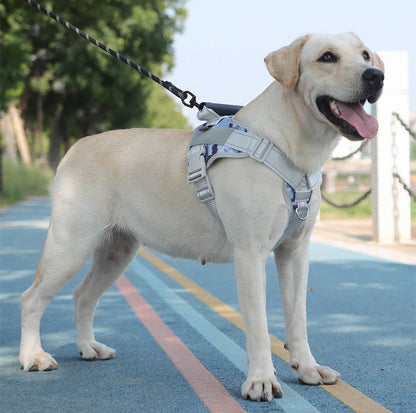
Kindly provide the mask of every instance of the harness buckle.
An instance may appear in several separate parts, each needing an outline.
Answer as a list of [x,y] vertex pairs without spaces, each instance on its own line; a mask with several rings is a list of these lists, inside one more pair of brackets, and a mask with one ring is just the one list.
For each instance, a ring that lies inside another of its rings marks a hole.
[[255,146],[253,150],[249,152],[249,156],[262,163],[264,163],[265,160],[271,151],[273,149],[274,145],[272,142],[267,139],[262,137],[258,141]]
[[206,165],[204,155],[205,157],[205,145],[195,145],[189,149],[188,156],[188,182],[191,183],[198,181],[206,176]]
[[196,195],[199,201],[203,203],[206,203],[214,199],[214,194],[211,186],[209,182],[207,180],[205,183],[204,181],[204,186],[196,190]]
[[188,152],[188,183],[195,183],[197,188],[196,191],[196,195],[199,201],[203,203],[206,203],[214,199],[214,192],[207,176],[207,171],[205,159],[205,154],[206,152],[205,145],[195,145],[190,148]]

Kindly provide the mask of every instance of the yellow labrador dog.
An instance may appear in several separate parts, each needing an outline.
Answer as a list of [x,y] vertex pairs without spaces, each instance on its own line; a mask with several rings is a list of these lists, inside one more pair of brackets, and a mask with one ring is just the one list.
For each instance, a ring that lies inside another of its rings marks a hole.
[[[312,385],[337,383],[340,376],[338,372],[317,363],[312,355],[307,339],[306,314],[306,296],[308,272],[308,244],[320,203],[319,187],[313,191],[308,217],[293,234],[277,247],[292,212],[284,198],[285,184],[271,169],[251,158],[220,160],[209,169],[209,178],[215,193],[217,211],[222,221],[221,226],[207,208],[197,200],[193,185],[187,182],[187,149],[191,136],[191,131],[131,129],[111,131],[83,139],[76,143],[61,162],[52,186],[52,215],[44,251],[33,284],[21,297],[22,321],[20,361],[26,371],[57,369],[57,362],[41,348],[39,328],[42,315],[49,302],[82,267],[93,252],[93,266],[83,281],[74,291],[74,300],[78,347],[84,359],[110,359],[116,351],[94,340],[93,317],[100,296],[118,279],[142,244],[172,256],[212,262],[233,262],[247,339],[248,375],[242,387],[242,397],[254,400],[267,400],[283,396],[272,362],[265,307],[265,264],[270,252],[274,253],[278,273],[287,332],[285,346],[290,351],[291,367],[301,382]],[[374,103],[380,95],[383,85],[383,62],[353,34],[337,35],[307,35],[265,57],[266,66],[275,80],[264,92],[235,115],[235,120],[248,126],[253,133],[266,138],[281,150],[297,168],[307,174],[318,171],[329,158],[341,135],[353,140],[375,137],[378,122],[364,111],[363,104],[367,101]]]

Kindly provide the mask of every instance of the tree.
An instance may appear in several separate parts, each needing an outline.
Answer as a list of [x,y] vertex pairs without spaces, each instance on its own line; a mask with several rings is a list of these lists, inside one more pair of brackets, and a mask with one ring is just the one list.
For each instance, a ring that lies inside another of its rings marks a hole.
[[[48,17],[41,14],[21,0],[2,0],[0,7],[1,28],[2,68],[1,102],[3,107],[12,99],[18,99],[27,127],[41,135],[43,128],[50,130],[49,154],[52,166],[56,166],[62,146],[68,147],[73,139],[108,129],[150,125],[148,101],[154,87],[151,81],[87,42]],[[86,0],[54,0],[46,1],[43,5],[117,51],[159,76],[163,76],[173,67],[172,47],[174,34],[181,31],[186,14],[183,0]]]
[[181,110],[182,108],[182,104],[174,101],[168,93],[158,85],[154,84],[151,88],[150,94],[146,103],[147,104],[145,117],[142,121],[142,125],[149,128],[156,128],[189,129],[190,126],[187,120],[182,114]]

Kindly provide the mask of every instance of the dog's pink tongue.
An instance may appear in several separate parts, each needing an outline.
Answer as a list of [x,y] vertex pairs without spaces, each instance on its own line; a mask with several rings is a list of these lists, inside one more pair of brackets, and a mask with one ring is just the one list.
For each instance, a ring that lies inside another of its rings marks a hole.
[[376,136],[378,129],[378,123],[376,119],[372,116],[366,113],[362,105],[358,103],[353,105],[347,104],[337,101],[336,100],[336,104],[341,113],[343,119],[355,127],[361,137],[369,139],[373,138]]

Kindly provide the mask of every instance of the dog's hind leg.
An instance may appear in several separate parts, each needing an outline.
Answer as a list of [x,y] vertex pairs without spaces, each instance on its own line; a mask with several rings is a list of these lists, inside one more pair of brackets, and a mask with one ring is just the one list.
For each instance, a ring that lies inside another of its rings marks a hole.
[[51,355],[42,350],[39,328],[42,316],[48,304],[63,287],[82,267],[91,254],[96,242],[94,235],[87,232],[80,234],[79,230],[70,225],[56,227],[51,223],[41,260],[33,284],[21,295],[21,333],[20,354],[19,359],[25,371],[52,370],[57,368],[57,364]]
[[112,358],[115,354],[115,350],[103,344],[96,341],[93,329],[93,320],[96,307],[101,296],[117,279],[122,273],[137,253],[139,247],[139,243],[135,237],[130,233],[124,230],[116,228],[111,228],[105,235],[100,243],[94,251],[93,266],[83,281],[75,288],[73,296],[77,329],[77,343],[79,351],[83,358],[88,360],[107,359]]

